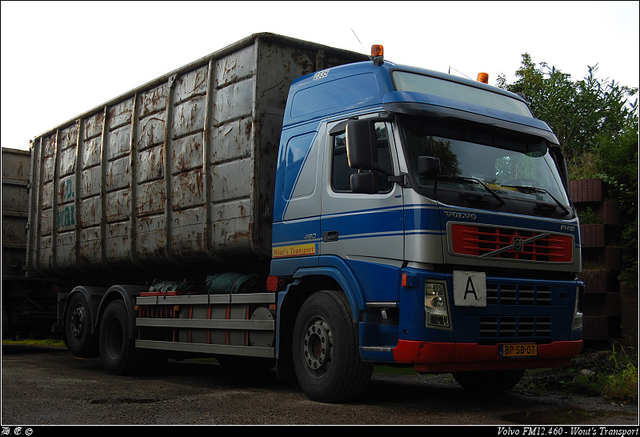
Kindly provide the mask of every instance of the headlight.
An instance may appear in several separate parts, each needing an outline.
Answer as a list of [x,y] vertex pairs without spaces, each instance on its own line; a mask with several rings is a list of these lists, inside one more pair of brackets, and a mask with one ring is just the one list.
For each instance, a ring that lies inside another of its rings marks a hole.
[[442,283],[425,282],[425,311],[426,327],[446,328],[450,328],[450,320],[448,300],[445,285]]

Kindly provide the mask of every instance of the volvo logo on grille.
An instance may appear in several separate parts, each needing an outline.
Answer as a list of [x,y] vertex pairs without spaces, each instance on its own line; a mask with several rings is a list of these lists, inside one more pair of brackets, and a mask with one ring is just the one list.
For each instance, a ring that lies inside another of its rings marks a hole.
[[481,257],[492,257],[508,251],[519,252],[524,252],[524,245],[532,243],[537,240],[545,238],[551,234],[546,233],[542,233],[526,239],[519,237],[513,237],[512,244],[508,245],[496,250],[482,254]]
[[518,237],[514,237],[513,240],[513,251],[520,252],[524,251],[523,250],[524,242],[523,244],[523,239]]
[[448,211],[444,211],[444,213],[447,217],[448,218],[463,219],[476,220],[476,215],[471,213],[465,213]]

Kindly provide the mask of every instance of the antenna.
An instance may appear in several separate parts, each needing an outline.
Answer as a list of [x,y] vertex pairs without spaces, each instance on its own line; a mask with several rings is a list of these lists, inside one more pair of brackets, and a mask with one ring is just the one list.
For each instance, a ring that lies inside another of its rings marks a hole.
[[451,74],[451,70],[453,70],[460,74],[461,75],[467,78],[467,79],[471,79],[471,78],[458,70],[450,66],[449,69],[449,74]]
[[354,28],[351,28],[352,32],[360,44],[364,52],[367,53],[367,51],[362,43],[353,29]]

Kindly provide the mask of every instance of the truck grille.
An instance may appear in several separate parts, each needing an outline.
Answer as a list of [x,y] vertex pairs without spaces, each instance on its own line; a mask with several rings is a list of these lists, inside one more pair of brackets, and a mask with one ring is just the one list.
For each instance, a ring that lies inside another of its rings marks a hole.
[[460,255],[467,255],[480,257],[545,262],[572,262],[572,256],[573,242],[571,236],[516,229],[485,226],[455,225],[451,226],[453,252]]
[[487,304],[502,305],[518,305],[541,306],[550,306],[552,303],[552,287],[548,286],[532,285],[534,286],[515,284],[498,284],[487,282]]
[[551,317],[545,317],[494,316],[496,317],[481,317],[480,322],[480,330],[479,337],[484,338],[508,338],[551,337]]

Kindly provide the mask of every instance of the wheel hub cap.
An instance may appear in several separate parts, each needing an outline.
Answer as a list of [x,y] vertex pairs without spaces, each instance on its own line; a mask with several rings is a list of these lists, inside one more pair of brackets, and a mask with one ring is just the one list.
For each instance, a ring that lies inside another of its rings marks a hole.
[[73,310],[71,321],[71,333],[75,339],[79,339],[82,335],[85,328],[85,312],[82,307],[78,307]]
[[331,335],[329,327],[324,321],[318,320],[311,324],[308,328],[305,333],[303,350],[305,361],[309,369],[316,373],[321,372],[328,366],[331,356]]

